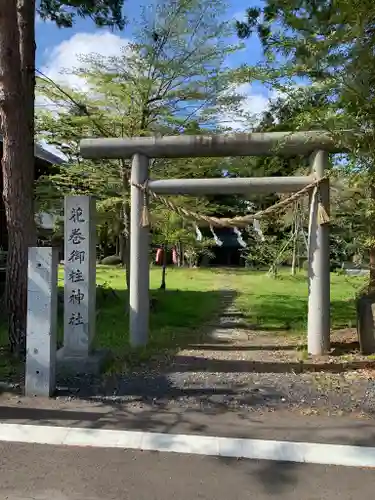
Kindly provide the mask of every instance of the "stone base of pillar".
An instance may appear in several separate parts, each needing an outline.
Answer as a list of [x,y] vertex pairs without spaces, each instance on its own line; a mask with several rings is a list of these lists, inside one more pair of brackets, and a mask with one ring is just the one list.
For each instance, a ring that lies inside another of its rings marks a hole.
[[103,350],[92,351],[88,356],[78,353],[73,353],[62,348],[57,351],[57,356],[56,360],[57,364],[56,369],[58,377],[81,375],[92,375],[96,376],[100,374],[111,359],[111,351]]
[[356,303],[357,311],[357,329],[361,353],[365,355],[374,354],[375,352],[375,293],[370,295],[365,295],[359,298]]

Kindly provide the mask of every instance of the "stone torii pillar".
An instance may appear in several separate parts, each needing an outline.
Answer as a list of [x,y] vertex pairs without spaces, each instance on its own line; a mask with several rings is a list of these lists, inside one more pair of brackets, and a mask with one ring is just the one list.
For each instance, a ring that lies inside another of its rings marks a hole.
[[[308,286],[309,290],[308,301],[308,353],[314,355],[322,355],[328,351],[330,344],[330,254],[329,231],[329,224],[321,224],[318,217],[319,203],[321,203],[328,215],[329,213],[329,181],[328,179],[321,182],[315,189],[311,197],[310,210],[309,229],[308,260],[309,264],[308,271]],[[328,154],[324,151],[317,151],[311,155],[310,161],[312,172],[318,179],[324,177],[328,161]]]
[[149,161],[147,157],[139,154],[135,154],[132,160],[131,181],[131,190],[130,243],[130,279],[129,302],[129,320],[130,344],[135,347],[139,346],[146,345],[148,340],[149,320],[149,262],[150,240],[149,227],[142,225],[142,215],[145,198],[145,193],[133,184],[139,184],[143,185],[148,179],[149,171]]

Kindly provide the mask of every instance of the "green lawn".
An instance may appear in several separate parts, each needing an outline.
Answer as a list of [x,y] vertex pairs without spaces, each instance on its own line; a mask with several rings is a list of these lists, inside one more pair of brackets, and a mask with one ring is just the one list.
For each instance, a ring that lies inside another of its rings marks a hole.
[[[168,349],[175,349],[197,341],[201,338],[204,324],[218,311],[220,302],[219,283],[213,272],[196,269],[172,269],[167,271],[167,291],[159,291],[161,272],[160,268],[153,268],[150,277],[153,301],[153,307],[150,319],[150,331],[149,344],[146,349],[133,353],[126,357],[130,360],[136,353],[136,360],[140,357],[148,357],[153,354]],[[125,310],[127,295],[125,288],[125,274],[121,268],[109,268],[105,266],[97,266],[97,282],[99,286],[97,301],[98,314],[97,319],[97,335],[95,341],[96,346],[113,349],[118,355],[125,355],[129,353],[128,340],[128,316]],[[108,286],[116,292],[116,299],[110,292]]]
[[[179,348],[200,340],[204,326],[220,309],[220,296],[219,289],[225,285],[235,290],[234,300],[237,306],[244,314],[246,321],[257,325],[261,328],[275,332],[288,330],[292,334],[300,334],[306,332],[307,302],[307,279],[301,274],[295,277],[282,273],[278,279],[269,278],[266,274],[243,269],[234,270],[222,269],[167,269],[167,291],[159,291],[161,269],[156,267],[151,270],[151,282],[153,305],[150,321],[150,341],[148,347],[131,353],[128,344],[128,319],[126,310],[127,296],[124,270],[117,267],[97,266],[97,322],[95,343],[96,347],[110,348],[121,361],[138,362],[142,359],[147,359],[157,353],[168,351],[173,352]],[[355,320],[354,295],[363,283],[363,279],[331,274],[331,293],[332,325],[334,329],[354,326]],[[9,364],[9,359],[4,348],[0,357],[0,377],[14,372],[19,365]],[[4,323],[0,329],[0,344],[6,346],[6,329]],[[59,337],[62,341],[62,311],[60,307]]]
[[[307,301],[308,291],[306,274],[302,273],[294,277],[284,272],[276,279],[268,277],[266,273],[252,272],[234,272],[231,277],[239,294],[236,300],[237,307],[244,313],[247,321],[269,330],[289,330],[294,333],[306,333],[307,317]],[[356,326],[355,293],[363,286],[364,279],[359,277],[352,277],[331,273],[331,313],[332,329],[338,329]]]

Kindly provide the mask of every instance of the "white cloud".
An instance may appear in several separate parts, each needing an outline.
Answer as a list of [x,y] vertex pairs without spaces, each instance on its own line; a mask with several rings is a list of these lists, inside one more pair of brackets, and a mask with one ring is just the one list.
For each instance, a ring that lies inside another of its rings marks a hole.
[[266,88],[264,93],[254,90],[251,84],[247,83],[238,86],[231,90],[243,97],[243,99],[239,107],[239,113],[229,113],[225,114],[220,117],[220,125],[231,128],[234,131],[240,131],[249,130],[258,123],[263,113],[269,109],[270,101],[279,96],[278,92],[274,91],[268,92]]
[[244,101],[242,103],[242,108],[245,113],[250,113],[256,115],[263,112],[268,107],[269,99],[270,98],[259,92],[254,92],[251,84],[242,84],[236,89],[239,94],[244,97]]
[[107,57],[116,56],[121,54],[121,50],[130,42],[126,39],[122,38],[112,33],[100,31],[95,33],[78,33],[54,47],[46,53],[47,59],[41,71],[54,81],[82,90],[86,90],[86,86],[82,79],[75,75],[70,74],[69,70],[82,66],[82,64],[79,60],[80,56],[88,55],[95,53]]
[[[45,51],[46,58],[45,63],[40,71],[54,82],[81,91],[89,91],[89,87],[83,79],[76,75],[72,74],[72,70],[83,65],[79,57],[95,53],[105,57],[120,55],[122,48],[128,44],[128,40],[108,32],[101,31],[97,33],[77,33],[70,38],[51,48]],[[36,107],[56,111],[61,108],[44,96],[37,96],[36,101]]]
[[236,21],[242,22],[246,22],[247,20],[247,14],[246,10],[241,10],[243,11],[239,11],[234,14],[233,17]]
[[[122,48],[126,46],[129,41],[110,32],[100,31],[96,33],[78,33],[45,52],[46,60],[44,65],[41,69],[42,73],[55,82],[82,91],[89,91],[88,86],[84,80],[75,75],[69,71],[83,65],[79,60],[80,56],[88,55],[95,53],[107,57],[120,55]],[[47,108],[52,111],[57,111],[60,107],[55,104],[44,96],[36,96],[36,108]],[[55,147],[43,142],[42,147],[60,156],[64,156]],[[39,18],[39,22],[44,22]]]

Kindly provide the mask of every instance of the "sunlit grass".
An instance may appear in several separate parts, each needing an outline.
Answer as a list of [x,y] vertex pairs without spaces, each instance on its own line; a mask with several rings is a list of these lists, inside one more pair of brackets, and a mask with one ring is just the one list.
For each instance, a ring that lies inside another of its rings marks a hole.
[[[221,294],[219,290],[227,287],[235,291],[234,300],[237,307],[243,314],[246,321],[276,333],[282,331],[300,335],[306,332],[307,306],[307,281],[305,273],[293,277],[284,272],[276,279],[269,277],[263,272],[256,272],[245,269],[200,269],[172,268],[167,270],[167,291],[159,290],[161,275],[161,268],[153,268],[150,275],[152,306],[150,317],[150,334],[148,347],[133,352],[129,346],[129,336],[125,271],[119,267],[97,266],[97,317],[95,347],[110,349],[118,359],[136,363],[148,359],[156,354],[175,351],[201,339],[207,323],[220,309]],[[331,274],[331,308],[333,329],[355,326],[356,317],[354,294],[362,285],[364,279]],[[6,324],[0,325],[0,375],[2,379],[11,377],[19,368],[19,363],[8,360]],[[59,338],[62,342],[62,304],[59,311]],[[59,273],[60,294],[62,296],[63,274],[61,269]]]

